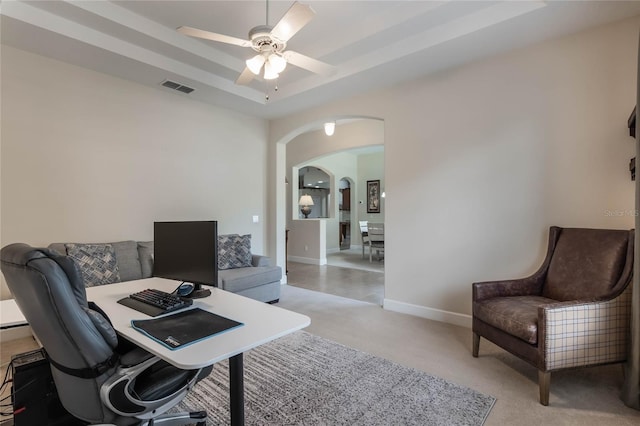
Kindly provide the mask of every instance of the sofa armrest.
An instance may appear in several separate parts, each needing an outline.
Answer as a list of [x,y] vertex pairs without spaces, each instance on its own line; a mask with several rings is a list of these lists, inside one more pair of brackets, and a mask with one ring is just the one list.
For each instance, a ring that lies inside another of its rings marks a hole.
[[627,351],[629,343],[631,307],[631,285],[622,294],[609,300],[591,301],[572,301],[553,303],[538,307],[539,344],[545,363],[544,370],[549,371],[565,368],[608,363],[623,361],[627,358]]
[[472,284],[472,291],[473,301],[475,302],[497,297],[521,296],[538,295],[541,293],[542,281],[538,276],[533,276],[527,278],[497,281],[477,282]]
[[254,267],[258,267],[271,266],[271,260],[269,257],[265,256],[252,254],[252,266]]

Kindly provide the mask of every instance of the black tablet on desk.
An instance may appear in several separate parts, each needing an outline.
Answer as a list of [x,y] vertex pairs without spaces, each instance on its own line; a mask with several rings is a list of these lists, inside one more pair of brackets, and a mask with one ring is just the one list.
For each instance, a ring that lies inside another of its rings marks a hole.
[[217,334],[225,332],[244,325],[244,324],[198,308],[182,311],[158,318],[143,320],[131,320],[132,327],[172,350],[178,349],[189,345]]

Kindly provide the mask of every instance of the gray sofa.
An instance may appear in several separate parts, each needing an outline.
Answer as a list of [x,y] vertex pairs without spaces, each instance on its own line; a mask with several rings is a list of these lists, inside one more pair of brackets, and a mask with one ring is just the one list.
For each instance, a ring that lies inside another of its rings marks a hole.
[[[102,282],[92,282],[85,277],[85,284],[89,286],[98,285],[111,282],[122,282],[152,277],[153,271],[153,241],[139,242],[130,240],[117,242],[93,244],[101,246],[110,245],[115,256],[116,274],[111,274],[102,259],[86,259],[80,269],[90,269],[90,273],[97,277]],[[271,266],[270,258],[259,255],[252,255],[252,266],[218,271],[218,288],[264,302],[275,303],[280,299],[280,283],[282,272],[280,266]],[[53,243],[48,247],[64,255],[74,254],[69,252],[69,248],[73,249],[73,245],[84,245],[80,243]]]

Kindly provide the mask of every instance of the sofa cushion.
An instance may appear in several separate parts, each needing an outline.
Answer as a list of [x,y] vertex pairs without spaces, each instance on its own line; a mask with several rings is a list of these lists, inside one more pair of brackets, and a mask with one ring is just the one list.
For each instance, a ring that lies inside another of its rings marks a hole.
[[222,270],[248,267],[252,266],[251,245],[251,235],[226,234],[228,235],[218,235],[218,269]]
[[543,288],[542,296],[560,301],[579,300],[588,300],[608,296],[620,277],[621,272],[626,259],[629,232],[624,230],[586,229],[566,228],[560,234],[548,269],[546,281]]
[[75,261],[82,275],[85,286],[89,287],[94,286],[114,283],[120,281],[120,277],[115,252],[111,244],[65,244],[67,255]]
[[475,317],[486,323],[504,331],[509,334],[519,338],[531,344],[537,344],[538,326],[538,307],[547,304],[557,302],[554,300],[538,296],[517,296],[515,297],[504,297],[489,299],[478,302],[474,302],[473,308]]
[[231,269],[220,271],[218,275],[219,287],[226,291],[237,292],[280,280],[282,276],[282,272],[280,266],[267,266],[263,267],[250,267]]
[[141,266],[142,278],[148,278],[152,276],[153,270],[153,265],[154,241],[147,241],[145,242],[138,242],[138,250],[139,258]]
[[132,240],[128,241],[125,241],[110,243],[113,247],[115,254],[120,276],[120,281],[128,281],[141,279],[142,277],[141,263],[139,259],[138,246],[137,242]]

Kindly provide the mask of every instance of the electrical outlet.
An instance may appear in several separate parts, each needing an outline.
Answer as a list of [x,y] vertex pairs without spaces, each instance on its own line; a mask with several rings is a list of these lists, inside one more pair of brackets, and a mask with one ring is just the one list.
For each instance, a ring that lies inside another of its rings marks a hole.
[[254,215],[252,219],[253,219],[253,223],[259,223],[259,217],[258,215]]
[[306,244],[304,247],[305,252],[306,251],[308,251],[308,247]]

